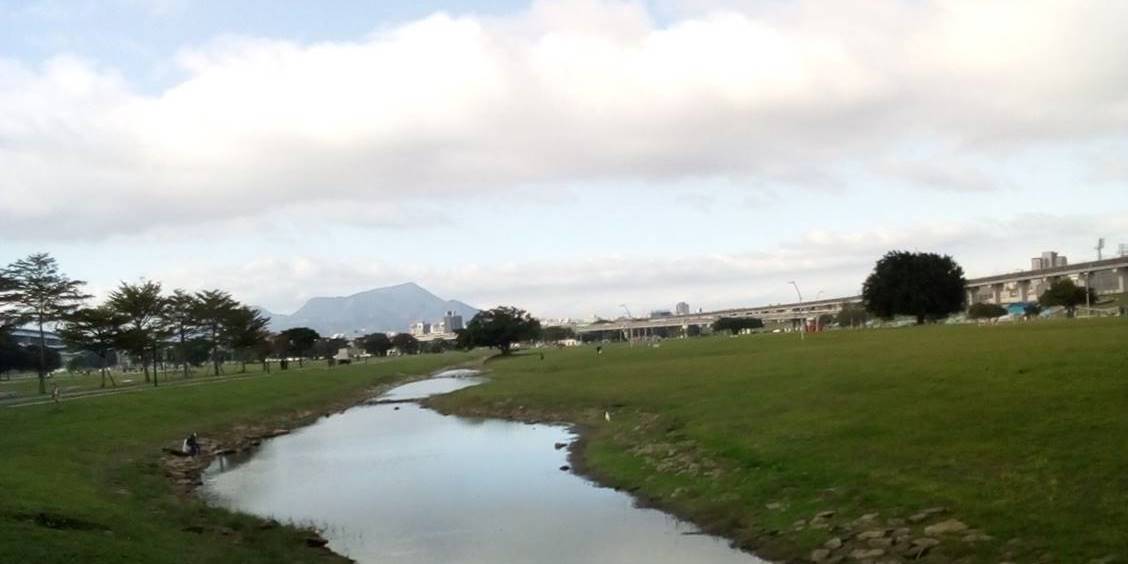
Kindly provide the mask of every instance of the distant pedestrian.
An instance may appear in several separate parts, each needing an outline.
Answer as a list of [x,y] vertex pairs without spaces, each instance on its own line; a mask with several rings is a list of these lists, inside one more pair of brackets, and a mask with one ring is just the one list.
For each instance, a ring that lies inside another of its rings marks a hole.
[[61,394],[60,388],[57,384],[53,384],[51,392],[51,398],[54,403],[58,404],[60,400]]
[[539,358],[542,362],[544,359],[544,354],[545,353],[541,352],[539,354]]
[[601,344],[596,347],[596,353],[599,355],[601,355],[603,351]]

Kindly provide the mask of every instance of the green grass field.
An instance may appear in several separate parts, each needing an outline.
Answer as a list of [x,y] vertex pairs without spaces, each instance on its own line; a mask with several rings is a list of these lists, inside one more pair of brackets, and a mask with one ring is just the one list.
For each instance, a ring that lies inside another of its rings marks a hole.
[[[1128,559],[1128,321],[1106,319],[831,332],[800,339],[797,335],[763,335],[667,341],[658,347],[615,345],[597,356],[592,347],[518,355],[489,362],[493,382],[433,401],[440,409],[471,414],[498,414],[523,419],[550,418],[587,425],[586,470],[606,482],[638,493],[772,557],[803,558],[830,538],[846,534],[852,520],[870,512],[881,515],[868,526],[910,527],[915,538],[935,520],[955,518],[992,539],[971,542],[952,535],[922,560],[1085,562],[1110,555]],[[933,505],[948,507],[950,513],[916,524],[899,521]],[[811,516],[825,510],[837,515],[812,528]]]
[[[159,464],[161,446],[171,446],[192,430],[204,435],[239,425],[273,420],[359,396],[365,388],[402,379],[404,375],[421,374],[476,358],[468,354],[452,353],[406,358],[338,368],[308,368],[194,386],[171,386],[149,391],[67,401],[57,405],[0,408],[0,562],[287,562],[320,561],[332,556],[322,551],[304,548],[301,535],[288,528],[260,529],[257,519],[207,507],[200,500],[179,498]],[[200,526],[202,533],[189,531]]]
[[[992,538],[972,543],[950,535],[921,561],[1085,562],[1108,555],[1128,555],[1128,321],[1106,319],[829,332],[799,340],[798,335],[759,335],[666,341],[660,347],[615,345],[596,355],[592,347],[521,354],[489,362],[492,382],[435,400],[439,408],[465,413],[578,422],[587,429],[581,467],[605,482],[625,488],[776,559],[801,559],[832,536],[844,537],[855,519],[870,512],[881,515],[861,528],[910,526],[915,538],[934,520],[956,518]],[[258,520],[205,506],[201,501],[179,497],[159,464],[160,450],[194,430],[206,435],[242,424],[262,423],[357,396],[365,387],[473,359],[465,354],[423,356],[334,369],[316,368],[29,407],[0,409],[0,560],[16,562],[239,562],[318,561],[330,556],[302,546],[301,535],[287,528],[260,529]],[[916,524],[896,521],[931,506],[946,506],[950,513]],[[836,511],[828,520],[811,522],[813,514]]]

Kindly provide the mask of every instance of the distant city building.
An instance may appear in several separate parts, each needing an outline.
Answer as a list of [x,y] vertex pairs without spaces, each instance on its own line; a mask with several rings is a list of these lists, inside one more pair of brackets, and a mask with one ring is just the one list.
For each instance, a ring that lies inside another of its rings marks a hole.
[[1039,257],[1035,257],[1031,259],[1031,270],[1040,270],[1058,267],[1063,267],[1068,265],[1067,257],[1059,255],[1056,251],[1046,251]]
[[652,318],[658,318],[671,317],[673,314],[668,310],[655,310],[651,311],[649,317]]
[[684,316],[690,314],[690,307],[688,303],[684,302],[678,302],[675,306],[675,314],[679,316]]
[[423,321],[419,321],[411,324],[410,331],[411,335],[418,337],[428,335],[431,331],[431,324]]
[[457,314],[453,311],[447,311],[441,323],[443,327],[443,332],[455,332],[464,328],[463,320],[462,316]]

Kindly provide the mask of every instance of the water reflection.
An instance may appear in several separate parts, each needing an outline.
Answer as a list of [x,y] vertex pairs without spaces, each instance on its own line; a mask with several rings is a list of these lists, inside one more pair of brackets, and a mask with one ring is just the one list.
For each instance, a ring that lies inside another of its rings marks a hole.
[[[410,404],[361,406],[324,419],[311,426],[268,442],[247,461],[228,460],[208,471],[203,491],[213,502],[245,512],[315,526],[322,529],[331,549],[361,562],[436,563],[550,562],[555,563],[713,563],[760,562],[712,537],[680,534],[694,529],[658,511],[635,508],[626,494],[594,486],[580,477],[557,469],[565,462],[565,452],[552,446],[573,438],[564,427],[450,417]],[[409,384],[388,394],[386,399],[402,399],[422,393],[439,393],[466,386],[468,378],[446,378]]]

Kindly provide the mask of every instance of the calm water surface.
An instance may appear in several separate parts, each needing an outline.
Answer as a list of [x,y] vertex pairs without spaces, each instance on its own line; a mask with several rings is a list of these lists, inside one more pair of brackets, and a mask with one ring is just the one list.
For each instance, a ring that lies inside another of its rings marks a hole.
[[[232,456],[217,462],[206,474],[203,494],[215,504],[265,517],[312,526],[322,530],[332,550],[361,562],[402,563],[723,563],[753,563],[762,561],[728,547],[723,540],[701,535],[684,535],[695,528],[656,510],[635,508],[627,495],[594,484],[559,467],[566,464],[566,451],[554,449],[554,442],[568,442],[575,437],[564,427],[443,416],[412,403],[359,406],[263,444],[252,457],[241,460]],[[451,391],[482,382],[461,372],[454,377],[444,373],[433,379],[404,385],[383,395],[382,399],[409,399]]]

